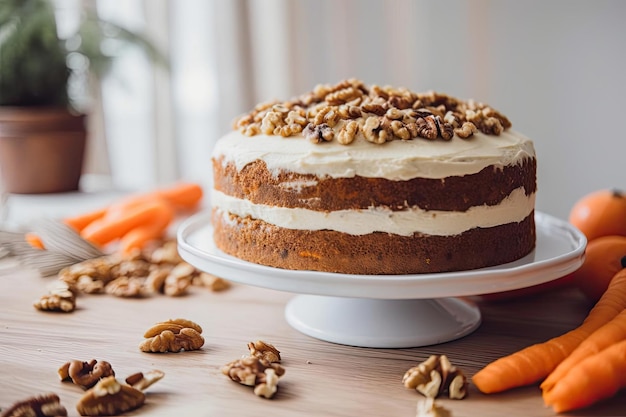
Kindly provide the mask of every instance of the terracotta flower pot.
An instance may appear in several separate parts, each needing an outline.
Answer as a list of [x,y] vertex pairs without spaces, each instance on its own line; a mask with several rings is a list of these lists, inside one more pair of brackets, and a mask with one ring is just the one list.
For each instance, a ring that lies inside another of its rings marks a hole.
[[63,192],[78,190],[84,159],[86,136],[85,116],[72,114],[65,108],[0,107],[0,159],[1,181],[6,192],[25,194]]

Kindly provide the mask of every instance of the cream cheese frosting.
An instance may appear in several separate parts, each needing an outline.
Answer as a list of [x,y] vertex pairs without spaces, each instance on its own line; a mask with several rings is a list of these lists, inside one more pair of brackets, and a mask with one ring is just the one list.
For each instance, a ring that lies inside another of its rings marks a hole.
[[331,230],[356,235],[361,235],[377,232],[382,232],[405,236],[421,233],[430,235],[447,236],[459,234],[476,227],[492,227],[524,220],[535,208],[535,194],[527,195],[523,187],[514,190],[500,204],[493,206],[475,206],[464,212],[441,211],[412,208],[400,211],[393,211],[387,208],[373,207],[363,210],[342,210],[323,212],[299,208],[290,208],[257,204],[230,196],[216,190],[212,190],[211,199],[213,206],[218,208],[226,218],[229,212],[243,218],[249,216],[283,228],[302,230]]
[[360,135],[350,145],[342,145],[335,141],[326,143],[315,144],[301,136],[284,137],[273,135],[258,134],[252,137],[246,136],[238,131],[233,131],[217,141],[212,155],[216,159],[223,158],[222,163],[234,162],[238,170],[257,159],[265,162],[269,171],[276,175],[282,170],[290,171],[302,174],[313,174],[321,177],[346,178],[357,176],[388,179],[398,181],[421,177],[435,179],[474,174],[489,166],[500,167],[517,164],[535,156],[533,142],[518,132],[507,130],[498,135],[488,135],[478,132],[466,140],[455,135],[450,141],[420,139],[414,140],[395,140],[380,145],[372,144]]

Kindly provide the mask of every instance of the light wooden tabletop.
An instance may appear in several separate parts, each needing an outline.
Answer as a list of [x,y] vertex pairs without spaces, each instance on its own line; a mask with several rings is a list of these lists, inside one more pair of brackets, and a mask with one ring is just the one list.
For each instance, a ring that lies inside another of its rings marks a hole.
[[[284,307],[293,294],[237,284],[225,292],[213,292],[198,287],[185,297],[156,296],[143,299],[122,299],[107,295],[79,295],[77,311],[68,314],[39,312],[31,306],[43,294],[52,278],[42,278],[35,273],[18,267],[5,270],[0,276],[0,407],[4,409],[18,400],[49,392],[57,393],[71,416],[78,415],[75,406],[83,391],[78,386],[60,382],[57,371],[62,364],[72,359],[109,361],[121,379],[135,372],[160,369],[166,376],[146,391],[146,404],[130,415],[258,416],[368,416],[413,417],[421,394],[403,387],[401,380],[405,371],[433,354],[445,354],[470,377],[489,361],[528,345],[560,334],[578,324],[586,314],[587,306],[579,292],[568,290],[498,303],[480,303],[483,322],[475,332],[459,340],[429,347],[402,349],[378,349],[344,346],[313,339],[290,327],[284,317]],[[280,350],[286,372],[273,399],[268,400],[255,396],[251,388],[233,382],[221,373],[221,366],[248,353],[247,343],[259,339],[272,343]],[[531,386],[496,395],[483,395],[470,383],[468,396],[464,400],[437,399],[454,416],[553,416],[553,412],[543,406],[538,386]],[[145,330],[156,322],[178,317],[194,320],[204,328],[205,344],[200,351],[163,354],[142,353],[138,348]],[[626,416],[626,392],[621,392],[617,397],[593,407],[570,414],[580,416]]]

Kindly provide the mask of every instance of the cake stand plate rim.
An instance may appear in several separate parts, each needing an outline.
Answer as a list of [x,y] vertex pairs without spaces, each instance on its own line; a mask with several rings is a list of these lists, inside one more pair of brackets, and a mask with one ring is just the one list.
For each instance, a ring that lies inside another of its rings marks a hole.
[[200,212],[185,220],[177,230],[178,249],[183,259],[199,269],[239,283],[301,294],[380,299],[425,299],[476,295],[506,291],[537,285],[560,278],[576,270],[582,265],[587,240],[579,230],[564,220],[536,211],[535,216],[537,235],[537,246],[531,253],[517,261],[492,267],[473,270],[442,273],[406,275],[362,275],[342,274],[313,271],[300,271],[275,268],[247,262],[223,253],[215,247],[211,235],[210,212]]

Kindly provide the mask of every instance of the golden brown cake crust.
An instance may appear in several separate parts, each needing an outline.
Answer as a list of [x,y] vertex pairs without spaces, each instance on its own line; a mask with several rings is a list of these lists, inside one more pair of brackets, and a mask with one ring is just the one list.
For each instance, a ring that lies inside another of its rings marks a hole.
[[530,253],[535,245],[535,231],[534,212],[520,223],[511,223],[486,229],[476,228],[454,236],[421,236],[417,234],[407,237],[378,232],[360,236],[325,230],[319,231],[296,230],[286,229],[258,220],[230,215],[226,217],[214,208],[212,219],[215,243],[223,252],[250,262],[284,269],[324,271],[351,274],[388,275],[445,272],[467,270],[502,264],[516,260]]
[[[373,206],[386,207],[392,210],[403,210],[409,207],[417,207],[426,210],[464,211],[473,206],[500,204],[513,190],[523,187],[527,196],[533,194],[536,190],[535,174],[536,170],[536,159],[526,159],[522,164],[497,168],[493,166],[488,167],[475,174],[458,177],[449,177],[444,180],[439,179],[417,178],[405,181],[393,181],[382,178],[367,178],[358,176],[350,178],[319,178],[313,175],[280,172],[276,177],[268,171],[264,162],[258,160],[247,165],[239,172],[232,163],[224,164],[222,160],[214,161],[214,188],[228,195],[257,204],[324,211],[355,209],[365,209]],[[296,192],[280,185],[293,183],[312,184],[302,187]]]

